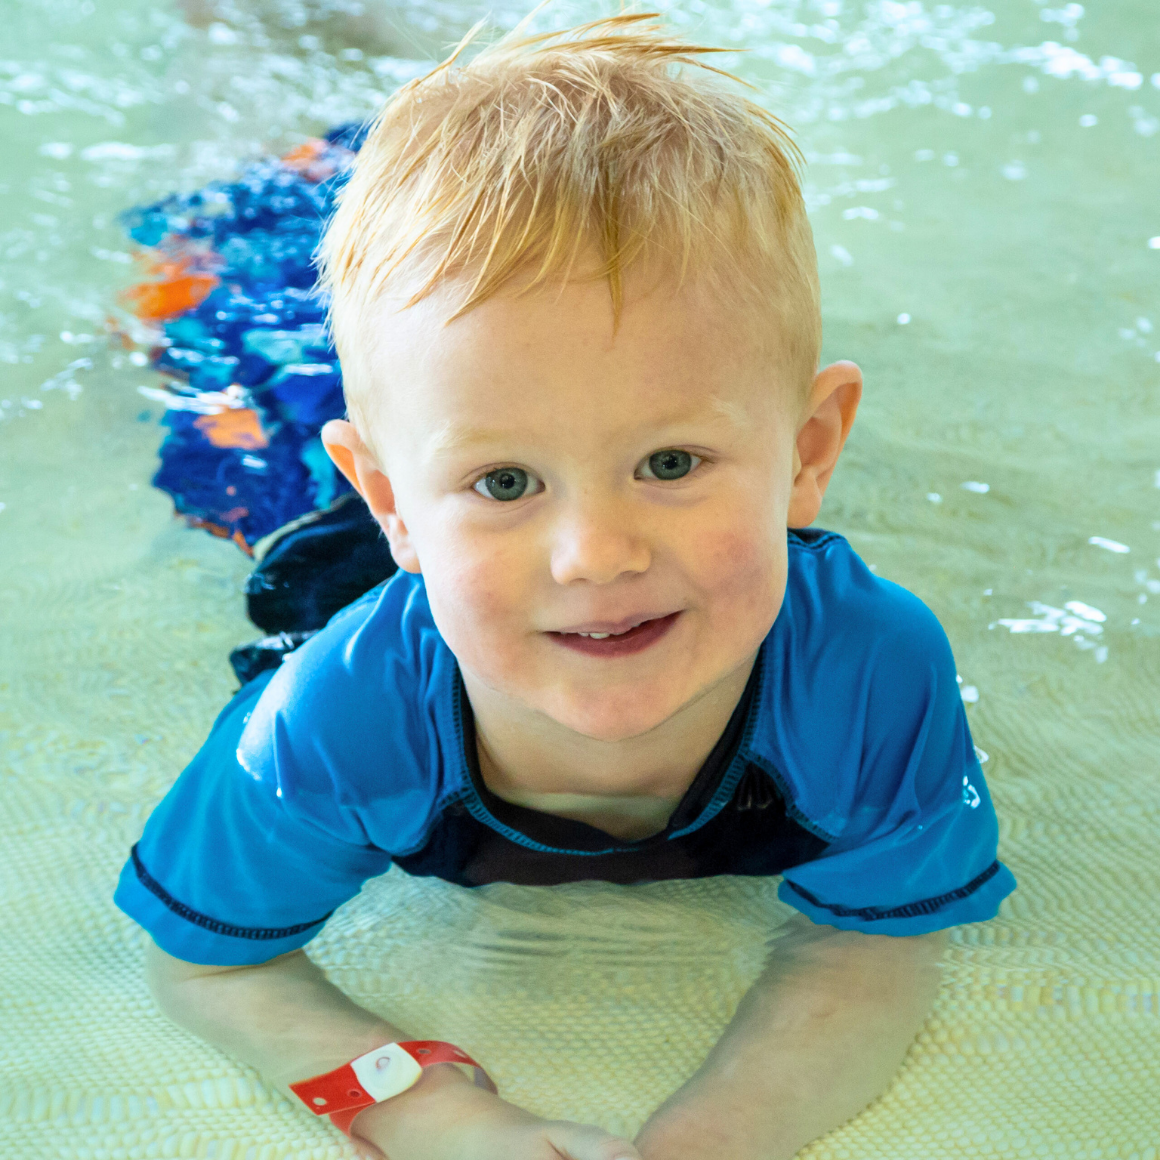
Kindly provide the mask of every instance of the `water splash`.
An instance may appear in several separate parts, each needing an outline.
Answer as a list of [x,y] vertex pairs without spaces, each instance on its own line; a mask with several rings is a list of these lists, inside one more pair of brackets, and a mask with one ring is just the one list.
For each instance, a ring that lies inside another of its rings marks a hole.
[[1026,618],[1001,618],[989,624],[987,628],[1005,627],[1013,634],[1047,634],[1056,633],[1061,637],[1070,637],[1080,650],[1092,650],[1097,664],[1107,660],[1108,648],[1092,639],[1102,635],[1107,617],[1100,609],[1079,600],[1068,600],[1062,609],[1035,600],[1027,604],[1034,616]]

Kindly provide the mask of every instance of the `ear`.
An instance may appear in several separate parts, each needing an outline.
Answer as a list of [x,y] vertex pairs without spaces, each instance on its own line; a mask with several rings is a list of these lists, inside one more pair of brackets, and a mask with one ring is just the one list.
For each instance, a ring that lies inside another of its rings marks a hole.
[[397,509],[393,489],[387,476],[380,468],[374,456],[366,446],[354,425],[345,420],[331,420],[325,424],[321,432],[321,439],[333,462],[364,500],[387,537],[392,555],[399,567],[411,573],[420,573],[421,569],[412,539]]
[[824,368],[816,376],[797,432],[794,456],[794,476],[786,525],[792,528],[808,526],[817,517],[827,485],[853,423],[862,391],[862,372],[853,362],[841,361]]

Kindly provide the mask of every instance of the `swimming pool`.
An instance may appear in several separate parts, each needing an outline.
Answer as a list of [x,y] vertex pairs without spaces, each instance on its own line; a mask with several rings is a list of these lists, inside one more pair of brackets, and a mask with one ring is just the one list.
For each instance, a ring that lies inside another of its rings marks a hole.
[[[1160,171],[1160,25],[1144,0],[1098,10],[1014,0],[990,6],[788,0],[778,3],[672,4],[668,16],[692,37],[748,50],[725,63],[753,81],[800,135],[822,271],[827,358],[852,357],[867,371],[867,398],[820,522],[844,533],[869,563],[925,598],[948,628],[1002,827],[1002,855],[1021,882],[996,921],[954,933],[940,1002],[894,1087],[862,1116],[808,1150],[813,1157],[1154,1156],[1160,1141],[1160,870],[1156,759],[1160,720]],[[161,1021],[139,979],[140,933],[110,903],[115,876],[150,807],[195,749],[234,684],[226,653],[252,635],[239,592],[250,562],[233,546],[182,527],[149,483],[162,430],[137,348],[109,337],[109,315],[133,337],[115,293],[139,277],[115,217],[124,207],[230,174],[239,161],[288,148],[329,125],[365,114],[482,14],[470,3],[356,9],[352,3],[166,7],[41,2],[10,6],[0,94],[8,163],[0,179],[0,495],[1,1003],[0,1153],[15,1157],[342,1156],[349,1146],[266,1092],[255,1076]],[[628,1131],[703,1051],[754,973],[781,910],[764,884],[735,880],[644,887],[490,888],[472,894],[391,874],[340,915],[312,949],[356,997],[478,1049],[517,1102]],[[597,14],[593,5],[556,5],[553,25]],[[535,1069],[514,1058],[531,1033],[543,1049]],[[661,1051],[677,1021],[684,1052]]]

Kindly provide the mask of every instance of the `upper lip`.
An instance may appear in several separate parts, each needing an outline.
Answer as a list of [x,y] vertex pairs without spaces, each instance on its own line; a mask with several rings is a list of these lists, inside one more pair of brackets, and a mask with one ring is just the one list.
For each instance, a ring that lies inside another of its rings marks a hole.
[[563,634],[596,633],[605,633],[616,635],[623,633],[648,621],[674,615],[673,611],[659,613],[635,614],[616,621],[592,621],[547,631]]

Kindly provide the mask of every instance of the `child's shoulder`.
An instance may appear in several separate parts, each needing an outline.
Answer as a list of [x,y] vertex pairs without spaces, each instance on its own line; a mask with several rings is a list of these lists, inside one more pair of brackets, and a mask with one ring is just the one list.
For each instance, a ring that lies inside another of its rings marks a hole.
[[338,793],[352,805],[385,792],[403,792],[431,782],[430,753],[456,733],[457,668],[432,619],[421,578],[402,571],[343,610],[322,630],[287,657],[268,682],[250,712],[238,742],[238,760],[256,779],[276,778],[280,784],[291,782],[303,792]]
[[412,681],[430,676],[445,648],[434,622],[422,577],[401,570],[335,614],[325,626],[285,659],[280,670],[289,684],[315,684],[318,677],[381,688],[393,680]]
[[762,653],[761,694],[751,744],[761,763],[777,771],[792,799],[817,828],[833,836],[846,830],[853,815],[863,810],[866,819],[876,815],[869,801],[892,802],[902,777],[913,775],[942,784],[949,768],[955,775],[948,784],[953,793],[963,765],[974,761],[950,646],[940,622],[920,599],[902,587],[875,575],[841,535],[809,529],[790,533],[789,568],[785,600]]
[[922,657],[947,657],[950,653],[946,635],[936,616],[919,597],[897,583],[878,577],[841,534],[821,529],[792,529],[788,536],[788,572],[785,600],[772,636],[780,632],[799,649],[808,643],[819,651],[819,659],[834,657],[837,645],[848,662],[873,655],[877,659],[910,662]]

